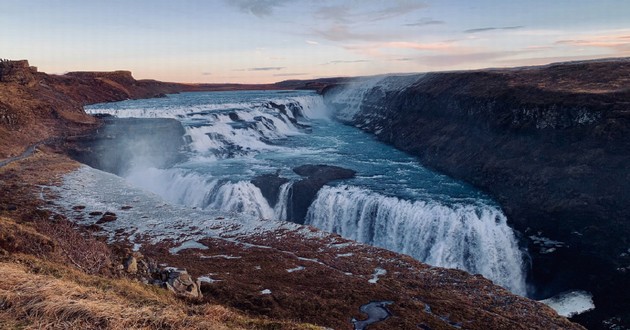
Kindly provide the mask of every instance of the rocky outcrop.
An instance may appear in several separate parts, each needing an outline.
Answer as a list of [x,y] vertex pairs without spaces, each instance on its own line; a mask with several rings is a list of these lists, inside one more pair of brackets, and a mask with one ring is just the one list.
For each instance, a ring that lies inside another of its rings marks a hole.
[[253,184],[261,190],[261,192],[272,208],[276,205],[280,191],[280,187],[291,180],[279,176],[279,172],[274,174],[266,174],[260,175],[251,180],[252,184]]
[[[319,190],[327,183],[333,181],[353,178],[356,172],[352,170],[330,165],[302,165],[293,169],[294,172],[304,178],[293,182],[289,189],[286,204],[286,220],[300,224],[304,224],[308,209],[315,198]],[[263,195],[270,205],[272,207],[276,206],[282,185],[291,180],[279,176],[279,172],[272,174],[265,174],[254,178],[251,182],[260,189]]]
[[309,207],[315,198],[319,190],[327,183],[332,181],[353,178],[356,172],[352,170],[330,165],[303,165],[293,169],[294,172],[306,178],[295,182],[291,189],[290,200],[288,201],[287,220],[301,224],[304,224],[305,218]]
[[[530,279],[539,290],[533,296],[541,298],[569,289],[585,289],[595,293],[596,310],[576,318],[590,326],[601,326],[601,320],[615,316],[630,322],[630,306],[623,292],[630,290],[630,277],[618,269],[630,264],[630,259],[624,253],[630,246],[630,189],[630,173],[627,168],[630,158],[630,82],[627,78],[630,73],[630,58],[617,60],[569,63],[521,69],[439,73],[416,76],[389,77],[362,87],[366,92],[358,112],[341,111],[340,115],[351,124],[373,133],[381,140],[419,157],[423,164],[455,177],[469,182],[491,194],[501,205],[510,222],[528,241],[533,263]],[[326,91],[326,99],[339,109],[347,108],[341,90],[348,87],[332,88]],[[555,241],[552,247],[543,242]]]

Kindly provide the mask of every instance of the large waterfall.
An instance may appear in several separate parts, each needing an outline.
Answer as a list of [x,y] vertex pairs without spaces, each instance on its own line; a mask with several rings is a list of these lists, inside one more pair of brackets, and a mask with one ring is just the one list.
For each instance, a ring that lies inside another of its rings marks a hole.
[[[507,226],[505,217],[497,206],[483,194],[466,185],[422,167],[414,158],[381,143],[359,130],[328,119],[331,108],[325,105],[321,96],[311,92],[224,92],[220,93],[186,93],[162,99],[128,101],[91,106],[89,112],[125,117],[165,117],[178,119],[186,130],[187,160],[170,168],[139,167],[129,168],[124,177],[134,185],[158,194],[168,201],[193,208],[208,209],[249,217],[287,220],[296,208],[295,183],[304,179],[291,170],[298,166],[308,164],[329,164],[351,169],[357,172],[355,179],[328,183],[316,194],[306,214],[306,223],[351,239],[407,254],[431,265],[462,269],[474,273],[479,273],[518,294],[525,294],[525,272],[523,264],[523,252],[519,249],[514,232]],[[342,120],[350,120],[360,109],[362,101],[376,91],[384,93],[391,92],[417,78],[410,77],[404,82],[379,77],[338,93],[335,101],[346,106],[335,114]],[[253,184],[254,178],[271,173],[284,181],[275,186],[274,201],[270,202],[261,189]]]
[[505,216],[496,207],[480,204],[458,204],[448,206],[436,201],[420,201],[410,202],[394,197],[389,197],[356,187],[343,185],[323,188],[309,210],[307,216],[307,223],[323,230],[337,233],[347,238],[407,254],[426,263],[437,266],[462,269],[472,273],[483,274],[519,294],[525,294],[523,273],[519,271],[522,266],[521,255],[513,232],[507,225]]

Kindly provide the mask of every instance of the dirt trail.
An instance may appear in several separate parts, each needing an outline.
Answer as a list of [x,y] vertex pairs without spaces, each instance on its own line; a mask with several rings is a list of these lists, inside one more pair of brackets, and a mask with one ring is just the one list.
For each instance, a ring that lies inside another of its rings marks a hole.
[[50,138],[45,140],[36,143],[28,147],[22,154],[2,160],[0,160],[0,168],[1,168],[10,164],[14,162],[22,160],[32,155],[39,146],[48,144],[59,141],[59,138]]

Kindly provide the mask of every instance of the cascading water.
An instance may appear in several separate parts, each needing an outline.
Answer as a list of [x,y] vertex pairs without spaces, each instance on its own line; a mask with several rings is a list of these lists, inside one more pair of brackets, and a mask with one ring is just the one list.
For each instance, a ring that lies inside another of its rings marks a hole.
[[[197,208],[211,209],[253,217],[286,220],[295,206],[294,182],[303,179],[291,170],[304,164],[331,164],[355,170],[358,175],[353,179],[329,184],[320,190],[308,210],[306,222],[324,230],[338,233],[349,238],[408,254],[422,261],[438,266],[458,268],[474,273],[480,273],[518,294],[525,294],[523,256],[517,245],[514,233],[506,224],[505,216],[486,196],[463,184],[423,168],[415,159],[377,141],[371,136],[351,127],[329,120],[330,114],[321,97],[311,92],[268,92],[185,93],[162,99],[128,101],[91,106],[88,112],[109,114],[121,117],[165,117],[178,119],[185,128],[189,156],[187,161],[167,169],[135,168],[126,171],[126,179],[133,184],[158,194],[168,201]],[[402,81],[378,76],[357,89],[346,91],[336,100],[348,107],[335,115],[348,121],[360,110],[362,100],[376,92],[388,93],[412,83],[417,77],[404,77]],[[277,203],[272,207],[259,188],[252,183],[253,178],[271,172],[290,180],[277,187]]]
[[519,294],[525,294],[523,273],[518,271],[522,267],[521,256],[513,232],[507,225],[505,216],[496,208],[488,205],[460,204],[448,206],[436,201],[421,201],[411,202],[392,197],[387,197],[361,188],[343,185],[335,187],[325,187],[319,191],[318,196],[309,209],[306,223],[326,231],[337,233],[351,239],[403,253],[435,266],[463,269],[469,272],[483,274]]

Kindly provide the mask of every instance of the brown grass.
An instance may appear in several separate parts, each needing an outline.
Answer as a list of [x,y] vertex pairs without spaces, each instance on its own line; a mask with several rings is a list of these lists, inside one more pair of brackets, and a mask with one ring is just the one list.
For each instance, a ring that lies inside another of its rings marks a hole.
[[288,322],[276,322],[271,320],[250,318],[224,307],[215,305],[194,305],[174,297],[168,291],[125,279],[111,279],[87,275],[73,269],[48,262],[26,255],[15,255],[0,261],[0,324],[3,328],[38,329],[234,329],[317,329],[317,327]]

